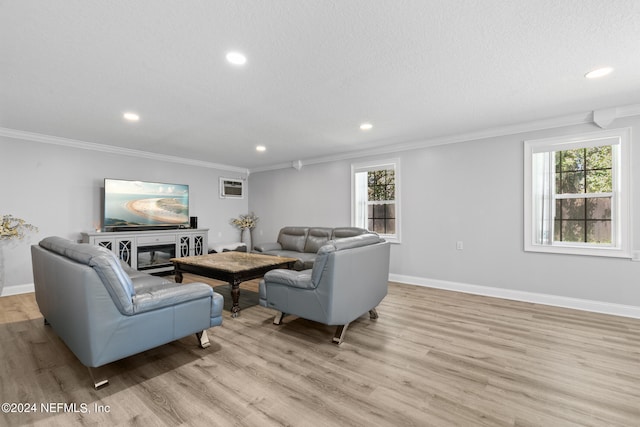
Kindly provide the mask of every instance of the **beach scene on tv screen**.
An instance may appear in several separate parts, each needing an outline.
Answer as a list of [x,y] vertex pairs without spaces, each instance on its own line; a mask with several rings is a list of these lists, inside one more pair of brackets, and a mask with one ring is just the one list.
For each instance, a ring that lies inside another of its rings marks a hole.
[[135,181],[105,180],[105,205],[104,226],[108,227],[121,226],[168,225],[177,225],[189,223],[188,212],[188,185],[167,184]]

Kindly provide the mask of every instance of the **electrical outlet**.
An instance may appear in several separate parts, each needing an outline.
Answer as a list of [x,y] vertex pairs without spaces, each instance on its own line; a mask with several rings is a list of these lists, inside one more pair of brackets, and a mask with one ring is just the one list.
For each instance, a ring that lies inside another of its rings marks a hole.
[[456,244],[456,249],[459,250],[463,250],[463,241],[457,241]]

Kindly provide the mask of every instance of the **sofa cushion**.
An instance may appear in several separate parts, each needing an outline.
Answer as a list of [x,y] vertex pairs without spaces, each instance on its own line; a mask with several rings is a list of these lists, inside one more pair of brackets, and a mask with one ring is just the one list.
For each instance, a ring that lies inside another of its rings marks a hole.
[[106,253],[112,253],[104,247],[78,243],[56,236],[52,236],[43,239],[39,243],[40,246],[51,251],[69,258],[77,262],[88,265],[92,257],[103,255]]
[[333,229],[330,228],[314,227],[309,229],[304,249],[304,252],[309,253],[317,253],[318,250],[331,239]]
[[371,232],[363,228],[355,227],[338,227],[333,229],[332,239],[338,239],[351,237],[359,235],[364,234],[370,233]]
[[374,244],[384,242],[384,239],[381,239],[377,233],[368,233],[355,236],[347,238],[337,239],[332,242],[335,249],[337,251],[365,246]]
[[288,250],[300,252],[304,252],[305,244],[308,232],[308,227],[285,227],[280,230],[278,238],[278,242],[282,247],[283,250]]
[[337,251],[371,245],[384,242],[376,233],[367,232],[367,233],[351,237],[333,240],[330,241],[319,250],[313,267],[311,281],[317,286],[325,268],[329,255]]
[[121,266],[119,261],[112,252],[106,254],[92,257],[89,264],[96,272],[104,284],[119,310],[124,314],[129,315],[133,314],[132,298],[134,294],[133,285],[129,276],[124,271]]
[[134,291],[135,289],[135,282],[136,278],[141,277],[150,277],[149,273],[145,273],[145,272],[134,269],[125,262],[126,261],[120,260],[120,264],[124,271],[130,278],[132,281],[134,285]]
[[297,271],[282,269],[276,269],[268,272],[264,275],[264,280],[270,282],[303,289],[312,289],[317,286],[311,282],[311,270]]
[[163,286],[152,289],[148,289],[144,292],[137,294],[133,297],[133,310],[135,314],[177,305],[185,302],[208,297],[212,297],[214,293],[212,288],[208,285],[203,283],[191,283],[187,285],[178,284],[173,282],[168,282]]
[[280,243],[274,242],[268,242],[266,243],[262,243],[254,245],[254,249],[259,252],[268,252],[278,250],[282,250],[282,247]]
[[119,259],[110,251],[104,247],[82,243],[78,243],[56,236],[44,238],[39,244],[41,247],[64,256],[75,261],[92,267],[98,275],[121,313],[128,315],[133,314],[132,297],[134,294],[134,288],[130,277],[123,269]]
[[175,285],[175,282],[171,281],[159,276],[153,276],[147,273],[139,272],[143,274],[137,274],[132,277],[131,278],[133,285],[135,295],[147,292],[152,292],[159,289],[169,286]]
[[314,262],[316,257],[316,253],[307,253],[295,251],[279,250],[275,250],[273,251],[269,251],[267,255],[271,255],[285,257],[296,258],[297,260],[294,264],[293,269],[298,271],[312,268]]

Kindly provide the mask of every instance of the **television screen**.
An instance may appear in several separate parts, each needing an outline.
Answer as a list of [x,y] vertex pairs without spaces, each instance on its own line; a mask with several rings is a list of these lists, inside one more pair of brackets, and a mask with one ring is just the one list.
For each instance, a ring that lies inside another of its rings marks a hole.
[[106,230],[124,228],[178,227],[189,225],[189,189],[188,185],[160,183],[111,179],[104,179],[104,211],[103,226]]

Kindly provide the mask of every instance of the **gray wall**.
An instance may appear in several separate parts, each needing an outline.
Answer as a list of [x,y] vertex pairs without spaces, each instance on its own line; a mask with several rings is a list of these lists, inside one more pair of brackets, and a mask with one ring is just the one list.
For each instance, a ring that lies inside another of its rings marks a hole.
[[249,210],[254,212],[260,219],[254,233],[254,241],[259,242],[275,241],[279,229],[285,225],[308,225],[332,227],[350,225],[350,162],[336,162],[306,167],[299,171],[292,168],[253,174],[249,175]]
[[[415,282],[442,281],[602,302],[640,307],[639,263],[626,260],[523,252],[523,140],[585,132],[599,129],[592,125],[574,126],[393,153],[383,157],[400,157],[402,164],[402,243],[392,247],[391,273]],[[229,223],[229,219],[253,210],[260,218],[254,237],[255,241],[274,241],[280,226],[291,225],[341,226],[350,224],[350,164],[374,158],[364,157],[305,166],[299,171],[293,168],[250,174],[247,199],[219,199],[218,180],[220,176],[239,178],[240,173],[0,137],[2,164],[0,171],[0,214],[13,214],[39,227],[40,231],[31,242],[52,234],[77,240],[82,231],[94,229],[100,225],[100,189],[105,177],[190,184],[191,214],[199,217],[199,226],[210,229],[209,243],[238,241],[239,233]],[[5,288],[33,283],[28,241],[4,247]],[[633,135],[640,135],[640,117],[617,120],[611,127],[633,126]],[[632,218],[635,250],[640,250],[640,215]],[[640,148],[632,141],[632,172],[640,170]],[[640,185],[635,185],[632,196],[634,212],[640,212]],[[458,240],[464,241],[464,251],[456,250],[455,245]],[[634,185],[639,179],[637,172],[632,178]]]
[[46,236],[56,235],[71,239],[80,239],[80,232],[94,230],[101,225],[101,194],[104,178],[116,178],[186,184],[190,185],[190,215],[198,217],[199,228],[209,228],[209,243],[239,241],[239,233],[230,223],[231,218],[247,212],[248,199],[219,199],[219,177],[244,178],[242,173],[142,158],[8,138],[0,136],[0,215],[11,214],[39,227],[39,232],[31,237],[30,241],[16,242],[4,248],[5,285],[4,294],[11,293],[10,287],[33,283],[29,245]]
[[[402,243],[392,246],[391,273],[417,283],[435,281],[474,285],[512,292],[522,292],[640,307],[640,263],[623,259],[532,253],[523,251],[523,140],[599,130],[595,125],[586,124],[406,151],[377,157],[401,157]],[[300,170],[290,169],[254,173],[249,176],[249,208],[262,218],[254,237],[256,241],[275,241],[279,227],[287,225],[337,226],[350,224],[350,164],[368,159],[364,157],[306,166]],[[617,120],[610,128],[632,126],[634,135],[640,134],[640,117]],[[640,215],[632,217],[635,249],[640,249]],[[632,171],[640,170],[640,148],[632,142]],[[640,185],[634,185],[632,197],[634,212],[640,212]],[[456,250],[456,241],[464,241],[464,250]],[[637,184],[640,174],[632,175],[633,184]]]

